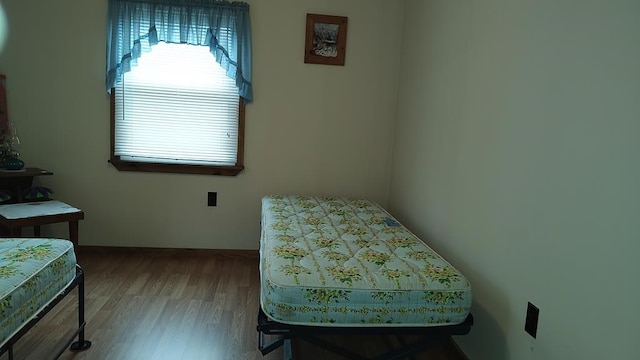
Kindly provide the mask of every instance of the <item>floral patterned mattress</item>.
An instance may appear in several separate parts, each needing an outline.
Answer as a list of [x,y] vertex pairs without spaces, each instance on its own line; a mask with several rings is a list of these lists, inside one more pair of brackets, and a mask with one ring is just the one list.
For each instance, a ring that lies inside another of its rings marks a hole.
[[273,320],[288,324],[322,326],[433,326],[462,323],[468,315],[472,299],[470,284],[463,275],[378,205],[368,200],[335,197],[281,196],[267,196],[262,199],[262,228],[260,254],[261,306],[266,315]]
[[67,240],[49,239],[22,239],[0,239],[0,346],[4,343],[28,321],[60,293],[74,280],[76,272],[76,259],[71,242]]

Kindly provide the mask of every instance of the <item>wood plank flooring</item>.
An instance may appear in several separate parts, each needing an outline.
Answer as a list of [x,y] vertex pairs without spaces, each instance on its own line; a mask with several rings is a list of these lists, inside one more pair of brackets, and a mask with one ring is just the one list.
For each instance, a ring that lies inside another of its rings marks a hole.
[[[259,301],[258,253],[196,250],[97,248],[84,247],[77,251],[78,260],[85,272],[87,338],[93,345],[88,351],[76,353],[66,351],[60,359],[135,360],[211,359],[232,360],[280,360],[284,357],[280,349],[263,357],[257,348],[256,320]],[[14,348],[15,359],[40,360],[50,358],[70,335],[77,324],[77,301],[75,290],[33,328]],[[414,360],[466,360],[452,344],[446,344],[413,356]],[[353,344],[352,349],[373,353],[379,353],[394,343],[392,339],[353,338],[336,340]],[[296,342],[294,346],[295,360],[343,359],[305,342]],[[9,359],[6,353],[0,360]]]

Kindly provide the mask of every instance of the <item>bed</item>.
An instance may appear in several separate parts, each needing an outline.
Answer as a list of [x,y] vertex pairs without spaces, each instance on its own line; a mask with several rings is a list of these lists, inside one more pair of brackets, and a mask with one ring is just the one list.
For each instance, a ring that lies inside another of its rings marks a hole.
[[[9,238],[0,240],[0,355],[8,352],[9,359],[13,359],[13,345],[51,309],[76,287],[78,288],[78,327],[71,338],[53,358],[58,358],[69,346],[75,351],[87,350],[92,343],[84,338],[84,275],[81,267],[77,264],[73,244],[67,240],[55,239]],[[73,341],[77,336],[77,342]]]
[[[365,199],[341,197],[325,197],[280,195],[262,197],[262,228],[260,244],[260,306],[258,317],[259,348],[263,355],[285,345],[285,357],[290,358],[290,340],[298,337],[350,358],[359,359],[363,357],[323,340],[322,334],[399,334],[424,335],[424,338],[382,355],[379,359],[399,359],[447,340],[453,335],[463,335],[469,332],[474,320],[470,312],[472,297],[470,284],[463,275],[377,204]],[[265,338],[275,336],[276,340],[267,344]]]

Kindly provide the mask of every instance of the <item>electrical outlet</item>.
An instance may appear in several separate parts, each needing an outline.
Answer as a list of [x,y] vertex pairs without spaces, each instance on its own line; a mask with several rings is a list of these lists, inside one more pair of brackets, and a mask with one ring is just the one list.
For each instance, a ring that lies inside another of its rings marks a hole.
[[213,206],[213,207],[217,206],[217,192],[208,192],[207,201],[208,206]]
[[530,302],[528,302],[526,317],[525,324],[525,331],[535,339],[537,334],[538,321],[539,313],[539,309]]

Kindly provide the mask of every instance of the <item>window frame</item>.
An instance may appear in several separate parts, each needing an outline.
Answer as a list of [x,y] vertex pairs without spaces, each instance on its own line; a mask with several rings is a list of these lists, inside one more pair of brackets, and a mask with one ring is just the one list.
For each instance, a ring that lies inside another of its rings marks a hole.
[[163,173],[177,173],[206,175],[237,176],[244,168],[244,142],[245,120],[245,102],[243,97],[239,96],[238,129],[237,160],[235,165],[204,165],[182,164],[156,163],[140,162],[120,159],[120,156],[115,155],[115,93],[116,89],[112,87],[110,98],[110,159],[107,161],[112,164],[117,170],[122,171],[154,172]]

